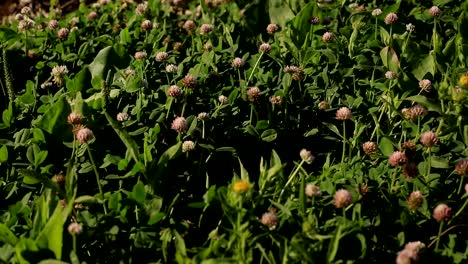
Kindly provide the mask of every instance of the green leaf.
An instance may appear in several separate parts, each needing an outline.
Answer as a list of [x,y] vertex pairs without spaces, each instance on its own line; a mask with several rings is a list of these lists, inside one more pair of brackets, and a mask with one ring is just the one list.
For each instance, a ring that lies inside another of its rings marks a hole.
[[431,73],[433,77],[434,76],[436,69],[436,63],[434,58],[432,54],[430,54],[421,60],[416,64],[415,63],[415,68],[412,72],[416,79],[421,80],[422,80],[427,73]]
[[104,112],[105,115],[109,123],[120,138],[124,144],[130,152],[131,156],[137,164],[139,161],[139,152],[137,143],[130,136],[127,132],[126,130],[121,129],[121,128],[118,122],[113,119],[107,112]]
[[37,245],[33,240],[29,238],[21,237],[19,242],[16,245],[16,257],[20,264],[30,264],[30,262],[25,259],[22,254],[25,251],[31,251],[35,252],[40,250],[39,249]]
[[70,112],[71,112],[70,107],[65,98],[65,96],[61,96],[55,104],[50,108],[47,111],[37,123],[37,127],[38,127],[51,134],[53,134],[66,125],[65,121]]
[[9,109],[4,110],[2,114],[2,119],[5,126],[8,127],[10,126],[13,115],[13,109],[12,102],[10,102],[8,108]]
[[268,9],[270,17],[270,21],[279,25],[283,27],[287,24],[285,23],[293,18],[294,18],[294,14],[289,7],[289,6],[286,1],[276,0],[270,0],[268,1],[269,7]]
[[135,184],[129,197],[130,198],[141,204],[145,201],[146,196],[145,185],[141,182],[140,181]]
[[449,160],[447,160],[443,158],[435,156],[433,156],[431,157],[431,161],[430,163],[431,167],[436,168],[441,168],[446,169],[450,167],[449,164]]
[[63,232],[64,228],[63,226],[67,219],[69,214],[73,207],[74,200],[70,200],[68,205],[64,210],[59,202],[56,207],[54,212],[41,232],[36,239],[36,242],[39,248],[46,248],[51,250],[55,255],[56,259],[60,260],[62,255],[63,239]]
[[389,138],[385,137],[383,137],[380,142],[379,144],[379,148],[384,156],[388,157],[393,153],[394,149],[393,143]]
[[312,136],[318,133],[320,131],[316,128],[313,129],[304,134],[304,137],[307,137]]
[[388,47],[384,47],[380,52],[380,55],[383,63],[385,67],[394,72],[398,72],[399,68],[399,64],[400,64],[398,56],[393,48],[391,48],[387,46]]
[[440,114],[442,113],[440,106],[429,101],[425,96],[421,95],[417,95],[409,97],[408,97],[403,100],[407,100],[415,102],[416,102],[424,106],[430,111],[436,112]]
[[0,241],[4,243],[9,244],[13,246],[15,246],[18,241],[18,239],[14,234],[5,224],[1,223],[0,224]]
[[8,161],[8,150],[6,145],[3,145],[0,149],[0,163],[3,163]]
[[275,140],[277,138],[277,134],[276,130],[272,129],[267,129],[269,130],[265,130],[261,135],[261,139],[266,142],[270,142]]

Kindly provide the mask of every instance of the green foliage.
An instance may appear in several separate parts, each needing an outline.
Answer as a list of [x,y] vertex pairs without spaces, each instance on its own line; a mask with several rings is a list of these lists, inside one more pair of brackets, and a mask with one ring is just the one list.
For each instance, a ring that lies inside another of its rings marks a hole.
[[[10,263],[322,263],[375,263],[395,261],[396,257],[417,256],[405,263],[465,263],[467,259],[466,230],[468,133],[467,2],[439,0],[433,2],[401,1],[372,2],[280,0],[258,1],[128,1],[118,0],[87,5],[83,0],[76,11],[58,13],[59,1],[51,1],[48,18],[42,12],[24,13],[0,28],[0,110],[2,114],[0,122],[0,262]],[[386,17],[393,11],[399,17],[395,22]]]

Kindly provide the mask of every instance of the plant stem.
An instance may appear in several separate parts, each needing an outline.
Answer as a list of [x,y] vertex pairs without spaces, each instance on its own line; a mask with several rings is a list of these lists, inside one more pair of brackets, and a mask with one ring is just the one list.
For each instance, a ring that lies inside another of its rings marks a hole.
[[283,188],[280,194],[278,201],[279,203],[281,200],[281,198],[285,190],[289,185],[291,183],[295,176],[298,172],[302,166],[305,161],[306,160],[301,160],[301,162],[300,163],[289,177],[288,181],[287,182]]
[[343,121],[343,140],[342,144],[343,142],[342,153],[341,164],[342,166],[343,176],[345,175],[344,162],[345,157],[346,143],[346,121]]
[[431,170],[431,148],[428,148],[428,158],[426,162],[427,167],[426,182],[427,184]]
[[[100,195],[103,200],[104,198],[104,197],[101,185],[100,180],[99,174],[93,158],[92,155],[89,145],[86,142],[86,146],[90,159],[91,163],[95,173],[97,183],[99,190]],[[105,215],[106,213],[107,215],[107,210],[104,201],[103,206]]]
[[264,53],[262,52],[257,60],[251,73],[250,74],[250,75],[246,83],[246,85],[247,87],[255,71],[258,66],[261,59]]
[[439,246],[440,238],[442,232],[444,221],[441,221],[440,223],[437,239],[435,251],[437,251]]
[[462,189],[463,183],[463,178],[464,180],[463,176],[460,181],[459,187],[457,193],[459,195]]

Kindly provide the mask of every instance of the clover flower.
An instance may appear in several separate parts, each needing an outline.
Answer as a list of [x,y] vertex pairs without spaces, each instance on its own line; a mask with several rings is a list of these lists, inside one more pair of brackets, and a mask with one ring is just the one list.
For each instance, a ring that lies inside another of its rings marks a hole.
[[311,197],[320,197],[322,193],[319,187],[313,184],[309,183],[308,183],[305,188],[305,192],[306,196]]
[[195,143],[193,141],[189,140],[185,141],[184,141],[182,145],[182,152],[189,152],[195,149]]
[[377,145],[376,143],[371,141],[366,141],[362,146],[363,150],[365,154],[370,155],[377,153]]
[[432,131],[428,131],[423,133],[422,132],[420,141],[423,145],[424,146],[430,148],[438,143],[438,138],[436,134]]
[[60,66],[56,66],[52,68],[51,75],[53,77],[53,81],[59,86],[61,86],[64,84],[64,80],[63,77],[67,75],[69,71],[68,70],[66,66],[62,65]]
[[385,18],[385,22],[387,25],[391,24],[395,24],[397,22],[398,18],[398,16],[396,14],[392,12],[393,13],[389,13]]
[[171,125],[171,128],[177,132],[180,133],[186,132],[188,128],[188,125],[185,118],[183,117],[178,117],[174,119]]
[[337,191],[334,196],[334,200],[333,202],[336,208],[342,208],[346,207],[351,204],[352,199],[351,195],[349,191],[345,189],[341,189]]
[[404,152],[398,151],[394,151],[390,156],[388,161],[390,166],[394,167],[405,164],[408,160],[406,155]]
[[164,52],[158,52],[155,57],[156,61],[161,62],[167,59],[168,57],[168,53]]
[[301,149],[300,153],[299,153],[302,160],[307,163],[310,164],[314,161],[315,157],[312,155],[311,151],[309,151],[305,149]]
[[432,217],[438,222],[444,221],[449,220],[452,214],[452,209],[445,204],[441,203],[434,208]]
[[167,91],[167,95],[171,97],[175,97],[176,98],[181,96],[182,94],[182,90],[176,85],[171,85]]
[[259,88],[257,87],[250,87],[247,92],[247,97],[249,101],[254,102],[258,101],[261,92]]
[[70,224],[67,229],[68,229],[68,232],[72,235],[78,235],[82,233],[83,229],[81,225],[75,222],[74,222]]
[[268,34],[272,35],[273,34],[279,30],[279,28],[277,24],[272,23],[268,25],[266,30]]
[[413,191],[410,195],[407,201],[408,208],[410,211],[414,211],[421,207],[424,198],[423,197],[422,193],[419,191]]
[[350,109],[347,107],[342,107],[338,109],[336,113],[336,119],[341,120],[347,120],[352,118],[352,114]]
[[259,47],[259,51],[262,53],[268,53],[271,51],[271,47],[270,44],[266,43],[262,43]]
[[242,58],[236,57],[232,62],[231,64],[233,68],[242,68],[240,67],[244,66],[245,62]]
[[334,36],[333,33],[329,32],[325,32],[322,37],[322,41],[326,43],[329,43],[333,41],[334,40]]
[[382,14],[382,10],[378,8],[376,9],[374,9],[371,13],[372,16],[376,17],[381,15]]
[[182,79],[182,83],[183,87],[190,88],[194,89],[197,85],[197,80],[193,75],[189,74],[188,74]]
[[178,71],[178,66],[174,64],[167,64],[165,68],[166,72],[169,73],[177,73]]
[[94,139],[94,135],[93,133],[89,128],[83,127],[84,128],[80,128],[76,133],[76,137],[79,143],[82,144],[89,142],[93,137]]
[[437,17],[441,15],[442,12],[439,7],[435,6],[432,6],[428,11],[429,15],[433,17]]
[[67,28],[62,28],[58,30],[57,33],[58,38],[62,40],[67,38],[70,32],[71,31]]
[[117,121],[122,122],[129,120],[129,114],[126,112],[121,112],[117,114]]

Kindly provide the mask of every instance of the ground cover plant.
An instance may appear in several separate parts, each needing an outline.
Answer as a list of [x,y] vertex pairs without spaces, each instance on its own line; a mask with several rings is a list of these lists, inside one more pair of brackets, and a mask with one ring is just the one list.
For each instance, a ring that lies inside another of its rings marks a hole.
[[468,1],[445,0],[427,1],[242,1],[216,0],[194,1],[175,0],[138,2],[131,0],[102,0],[87,6],[83,1],[77,10],[68,13],[61,10],[59,1],[50,1],[50,10],[38,12],[24,1],[22,11],[11,15],[0,29],[0,85],[2,89],[0,135],[0,259],[6,263],[399,263],[464,263],[468,262],[467,227],[468,125],[467,121],[468,63]]

